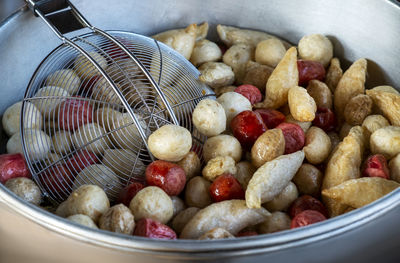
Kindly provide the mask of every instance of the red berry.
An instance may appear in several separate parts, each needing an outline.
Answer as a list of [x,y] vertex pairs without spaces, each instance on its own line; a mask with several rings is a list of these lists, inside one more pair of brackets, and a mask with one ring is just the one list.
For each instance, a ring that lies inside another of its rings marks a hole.
[[223,174],[219,176],[218,176],[211,185],[210,188],[210,195],[214,202],[218,202],[226,200],[237,199],[244,199],[245,197],[245,193],[242,187],[235,177],[233,175],[229,174]]
[[385,179],[389,179],[390,177],[389,171],[386,158],[383,155],[379,154],[378,154],[368,157],[364,164],[362,174],[365,177],[380,177]]
[[270,109],[258,109],[254,111],[258,113],[259,113],[268,129],[272,129],[274,128],[285,121],[285,115],[282,113],[276,110]]
[[158,160],[151,163],[146,169],[146,183],[150,186],[157,186],[164,190],[167,194],[171,196],[175,196],[179,194],[183,189],[185,185],[186,181],[186,176],[184,171],[181,167],[176,164],[160,160]]
[[54,196],[63,198],[67,197],[73,184],[75,178],[74,174],[70,171],[63,165],[60,164],[53,167],[47,168],[49,169],[40,176],[40,180],[44,186],[46,190]]
[[305,210],[313,210],[317,211],[322,214],[326,217],[328,217],[328,213],[325,207],[322,203],[322,202],[315,198],[311,196],[307,195],[304,195],[299,197],[294,201],[289,209],[289,214],[292,218],[296,216],[298,214]]
[[175,232],[169,227],[157,221],[153,220],[149,218],[141,218],[136,224],[136,226],[133,235],[151,238],[156,239],[170,239],[172,240],[177,238],[177,236]]
[[139,182],[134,182],[125,187],[119,194],[119,196],[117,202],[118,203],[122,203],[128,207],[129,207],[130,203],[133,198],[137,193],[138,192],[145,187],[145,185]]
[[64,101],[60,103],[58,110],[58,124],[60,129],[69,130],[75,130],[84,124],[92,122],[93,111],[92,107],[89,103],[89,101],[83,99],[82,97],[76,96],[76,98],[69,98]]
[[252,236],[256,236],[259,234],[255,231],[244,231],[242,232],[243,231],[239,232],[236,236],[237,237],[241,237]]
[[245,149],[250,149],[259,136],[261,136],[267,129],[267,128],[262,119],[259,113],[251,111],[243,111],[237,115],[233,118],[230,125],[234,135]]
[[310,80],[314,80],[314,79],[322,81],[325,79],[325,69],[321,63],[315,61],[303,60],[298,60],[297,63],[299,75],[299,86],[307,86]]
[[71,172],[72,173],[77,174],[83,170],[85,168],[93,164],[98,163],[100,162],[97,156],[92,152],[86,150],[82,150],[76,153],[67,160],[65,165]]
[[299,125],[292,123],[281,123],[275,128],[281,129],[283,133],[285,140],[285,154],[289,154],[298,151],[302,149],[305,143],[305,134],[303,130]]
[[307,226],[308,225],[323,221],[327,219],[325,216],[317,211],[313,210],[304,210],[293,218],[291,222],[291,229],[299,227]]
[[245,85],[238,86],[234,91],[244,96],[245,97],[249,100],[251,104],[254,104],[261,101],[262,99],[262,95],[260,91],[257,87],[254,86],[249,84],[245,84]]
[[22,154],[18,153],[16,154],[4,154],[0,155],[0,183],[5,184],[8,180],[13,178],[22,177],[31,178],[31,174],[29,170],[25,160]]
[[335,114],[330,109],[326,108],[318,107],[315,116],[315,118],[312,123],[313,125],[318,127],[322,129],[326,132],[332,131],[335,129],[336,125],[336,121]]

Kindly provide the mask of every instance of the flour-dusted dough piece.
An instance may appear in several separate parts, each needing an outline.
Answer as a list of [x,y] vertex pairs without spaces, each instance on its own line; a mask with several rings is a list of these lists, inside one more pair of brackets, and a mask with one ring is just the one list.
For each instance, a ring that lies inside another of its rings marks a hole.
[[[38,161],[43,159],[47,157],[50,152],[51,146],[51,140],[49,136],[41,130],[35,129],[24,129],[25,148],[29,157],[32,161]],[[7,153],[19,153],[24,154],[22,143],[21,133],[17,132],[9,139],[6,145]]]
[[316,61],[321,63],[325,67],[328,65],[333,56],[333,46],[330,40],[326,36],[319,34],[312,34],[303,37],[298,44],[299,54],[301,59]]
[[56,86],[64,89],[67,91],[71,94],[76,94],[78,91],[80,87],[81,81],[79,77],[75,72],[74,70],[70,69],[61,69],[54,72],[47,77],[46,81],[46,85],[49,86]]
[[225,111],[227,121],[226,124],[226,128],[230,127],[230,123],[233,118],[238,114],[243,111],[249,110],[253,110],[250,102],[247,98],[240,94],[236,92],[226,92],[216,99],[221,104]]
[[294,46],[287,51],[282,59],[278,64],[270,76],[267,82],[265,92],[266,96],[264,101],[255,105],[255,107],[260,108],[278,108],[285,105],[288,100],[288,95],[289,89],[298,85],[299,75],[297,65],[297,51]]
[[192,121],[198,131],[203,134],[210,137],[218,135],[223,132],[226,128],[226,116],[225,111],[222,105],[215,100],[209,99],[204,99],[198,103],[193,111],[192,116]]
[[388,180],[383,178],[377,177],[362,177],[364,178],[353,179],[346,181],[341,184],[331,188],[322,191],[322,195],[333,199],[348,206],[355,208],[359,208],[368,204],[380,198],[394,190],[400,187],[399,183],[392,180]]
[[235,80],[237,84],[242,84],[245,74],[247,62],[254,59],[254,48],[246,44],[236,44],[232,46],[224,53],[224,54],[222,58],[224,63],[232,68],[233,71],[235,76]]
[[205,163],[212,159],[219,156],[229,156],[233,158],[237,163],[241,160],[242,154],[242,149],[239,141],[233,136],[229,135],[222,134],[207,139],[203,147],[203,156]]
[[387,126],[377,130],[371,135],[370,140],[370,146],[372,154],[383,154],[387,160],[391,159],[399,153],[400,153],[400,127],[394,126]]
[[228,200],[223,202],[214,203],[199,211],[195,215],[186,225],[183,229],[180,238],[185,239],[197,239],[205,233],[212,229],[217,227],[222,228],[234,235],[246,227],[255,225],[264,221],[271,214],[264,208],[253,209],[247,207],[244,200]]
[[196,42],[190,58],[190,62],[197,67],[204,63],[209,62],[214,62],[220,60],[222,56],[222,54],[221,50],[216,43],[213,42],[206,39],[203,39]]
[[284,189],[292,179],[303,162],[305,156],[303,151],[298,151],[291,154],[283,155],[271,161],[267,162],[255,172],[247,187],[245,196],[246,204],[249,208],[257,208],[261,207],[261,204],[270,201]]
[[295,87],[290,88],[288,92],[288,103],[290,110],[292,116],[297,120],[301,122],[310,122],[314,120],[316,111],[317,111],[317,106],[313,98],[308,93],[306,89],[298,86],[293,86]]
[[395,93],[376,90],[372,89],[373,90],[368,90],[367,89],[366,94],[371,97],[374,102],[379,108],[390,122],[391,124],[396,126],[400,126],[400,95]]
[[[7,135],[10,136],[20,131],[21,117],[22,106],[22,102],[17,102],[6,109],[4,113],[2,118],[2,122],[3,128]],[[41,129],[43,124],[43,118],[41,112],[37,109],[35,105],[29,102],[25,102],[24,111],[24,129]]]
[[221,62],[207,62],[203,64],[198,68],[201,74],[198,79],[203,82],[212,88],[217,88],[233,84],[235,77],[234,73],[231,67]]

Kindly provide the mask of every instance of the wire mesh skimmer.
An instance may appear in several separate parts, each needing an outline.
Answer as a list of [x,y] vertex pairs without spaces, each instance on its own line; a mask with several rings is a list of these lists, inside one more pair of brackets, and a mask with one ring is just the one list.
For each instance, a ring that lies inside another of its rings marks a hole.
[[[115,199],[123,186],[129,183],[132,179],[143,180],[145,165],[155,159],[147,149],[147,138],[151,132],[164,125],[171,123],[185,127],[193,134],[193,149],[201,154],[202,145],[206,138],[197,132],[191,123],[191,113],[198,102],[205,97],[213,96],[213,92],[205,85],[198,81],[199,71],[182,56],[167,46],[150,38],[128,32],[114,31],[105,32],[92,26],[69,1],[29,0],[28,4],[35,14],[43,19],[63,42],[43,60],[32,77],[25,94],[21,119],[22,146],[29,167],[35,180],[46,196],[57,203],[65,199],[74,189],[83,184],[96,184],[103,188],[111,200]],[[42,129],[24,129],[24,127],[32,127],[31,122],[36,121],[37,109],[41,112],[44,123]],[[82,28],[90,29],[90,33],[83,34],[69,39],[64,34]]]

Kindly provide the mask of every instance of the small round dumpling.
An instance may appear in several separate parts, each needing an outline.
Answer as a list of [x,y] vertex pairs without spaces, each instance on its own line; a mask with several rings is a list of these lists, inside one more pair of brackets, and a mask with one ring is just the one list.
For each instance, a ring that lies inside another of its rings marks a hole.
[[[74,67],[75,71],[82,81],[86,80],[84,79],[89,79],[94,76],[100,74],[93,64],[82,54],[81,54],[79,55],[78,55],[74,62]],[[100,66],[104,71],[107,67],[107,60],[100,54],[94,51],[90,51],[89,54]]]
[[173,204],[171,198],[160,188],[153,186],[148,186],[139,191],[134,197],[131,201],[129,207],[133,214],[135,218],[135,220],[139,220],[143,218],[149,218],[160,222],[165,224],[172,218],[173,214]]
[[78,91],[80,87],[80,83],[81,83],[79,76],[71,69],[61,69],[54,72],[47,77],[46,81],[46,85],[49,86],[55,86],[63,88],[71,94],[76,94]]
[[209,160],[219,156],[229,156],[233,158],[237,162],[241,161],[242,153],[242,149],[240,143],[234,136],[221,134],[221,135],[215,136],[207,139],[204,145],[203,150],[203,157],[206,162],[210,161]]
[[65,215],[68,216],[78,214],[83,214],[88,216],[95,222],[97,222],[101,215],[107,211],[110,207],[110,203],[105,192],[99,186],[95,185],[82,185],[77,189],[73,191],[66,201],[65,208]]
[[193,123],[199,132],[209,137],[217,135],[221,133],[225,130],[226,126],[226,117],[224,108],[217,101],[210,99],[204,99],[198,103],[192,114],[192,119]]
[[122,186],[118,177],[111,169],[104,165],[99,164],[95,164],[87,167],[82,170],[76,177],[73,185],[73,189],[77,189],[80,185],[89,184],[97,185],[105,191],[108,196],[112,196],[113,193],[118,194],[122,190]]
[[94,222],[89,216],[82,214],[75,214],[77,215],[72,215],[66,218],[67,219],[78,224],[91,228],[98,229],[97,225]]
[[33,204],[38,205],[41,203],[42,197],[41,192],[39,188],[35,183],[35,182],[28,178],[24,177],[19,177],[17,178],[13,178],[8,180],[5,184],[5,186],[13,192],[24,200]]
[[227,92],[218,97],[217,101],[221,104],[225,111],[226,117],[226,127],[228,128],[230,124],[232,119],[238,114],[243,111],[249,110],[253,110],[250,102],[247,98],[240,94],[236,92]]
[[151,134],[148,139],[148,145],[149,149],[154,156],[159,159],[172,162],[177,162],[184,158],[185,156],[190,150],[192,146],[192,140],[191,133],[185,128],[175,125],[164,125]]
[[53,147],[54,151],[59,154],[63,154],[68,153],[72,150],[72,146],[71,133],[67,131],[57,131],[52,137]]
[[320,34],[314,34],[305,36],[299,41],[298,46],[299,55],[301,59],[316,61],[321,63],[325,67],[328,65],[333,56],[333,46],[331,42],[327,37]]
[[[41,130],[35,129],[24,129],[25,145],[29,158],[33,161],[37,161],[47,157],[50,151],[51,147],[51,140],[49,136]],[[8,141],[6,147],[8,153],[19,153],[24,154],[22,146],[22,142],[21,133],[19,132],[13,135]]]
[[44,87],[39,89],[34,96],[34,98],[42,97],[44,98],[39,99],[33,99],[32,102],[36,107],[43,115],[44,118],[48,119],[52,118],[58,105],[68,97],[70,96],[70,93],[64,89],[59,87],[53,86],[46,86]]
[[135,225],[134,217],[132,213],[129,208],[122,204],[118,204],[110,208],[100,217],[99,221],[99,225],[100,229],[111,231],[113,232],[126,234],[131,235],[134,229]]
[[206,39],[204,39],[196,42],[190,58],[190,61],[197,67],[206,62],[212,62],[220,60],[222,56],[222,54],[221,50],[216,43],[210,41]]
[[260,64],[269,66],[274,67],[278,66],[277,65],[281,60],[285,54],[286,50],[281,40],[280,40],[276,38],[269,38],[258,43],[255,52],[255,58],[256,62],[260,63]]
[[[22,102],[17,102],[6,109],[3,116],[2,121],[3,128],[7,135],[10,136],[20,131],[20,118],[22,107]],[[24,128],[29,129],[27,128],[36,129],[42,129],[43,119],[41,112],[35,107],[35,105],[29,102],[25,102],[24,123]]]
[[[106,132],[104,128],[100,127],[97,123],[89,123],[79,127],[72,136],[72,142],[74,143],[75,147],[79,148],[83,147],[88,150],[96,154],[102,154],[105,150],[109,148],[109,140],[107,136],[106,137]],[[89,143],[90,141],[91,143],[85,147],[83,146]]]

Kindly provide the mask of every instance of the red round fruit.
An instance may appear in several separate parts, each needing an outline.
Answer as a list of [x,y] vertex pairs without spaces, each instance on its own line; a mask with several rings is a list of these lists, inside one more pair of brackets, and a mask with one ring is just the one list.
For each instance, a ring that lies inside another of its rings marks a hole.
[[252,105],[262,100],[262,95],[259,89],[258,88],[254,86],[249,84],[244,84],[246,85],[237,86],[239,87],[235,88],[234,92],[238,93],[242,95],[248,99]]
[[335,129],[336,125],[336,121],[335,114],[330,109],[326,108],[318,107],[315,116],[315,118],[312,123],[313,125],[318,127],[322,129],[326,132],[332,131]]
[[292,123],[281,123],[275,128],[281,129],[283,133],[285,140],[285,154],[289,154],[298,151],[302,149],[305,143],[305,134],[303,130],[299,125]]
[[264,122],[268,129],[272,129],[274,128],[285,121],[285,115],[282,113],[276,110],[270,109],[258,109],[254,111],[258,113],[259,113]]
[[125,187],[119,194],[119,196],[117,202],[118,203],[122,203],[128,207],[129,207],[131,201],[136,194],[145,187],[145,185],[139,182],[134,182]]
[[76,153],[66,161],[65,165],[72,173],[77,174],[83,170],[85,168],[93,164],[97,163],[101,162],[100,161],[97,156],[97,155],[92,152],[86,150],[82,150]]
[[289,209],[289,214],[292,218],[294,217],[298,214],[305,210],[313,210],[317,211],[326,217],[328,217],[328,213],[326,208],[325,207],[322,203],[322,202],[315,198],[311,196],[307,195],[303,195],[303,196],[298,197],[292,204]]
[[172,240],[177,238],[177,236],[175,232],[169,227],[157,221],[153,220],[149,218],[141,218],[136,224],[136,226],[133,235],[151,238],[156,239],[168,239]]
[[8,180],[13,178],[22,177],[31,178],[31,174],[29,170],[25,160],[22,154],[18,153],[16,154],[4,154],[0,155],[0,183],[5,184]]
[[317,211],[313,210],[304,210],[293,218],[291,222],[291,229],[305,226],[319,222],[323,221],[327,219],[324,215]]
[[73,184],[75,177],[75,175],[63,165],[57,165],[50,168],[40,176],[40,180],[48,192],[57,197],[63,198],[67,197]]
[[303,60],[298,60],[297,63],[299,75],[299,86],[307,86],[310,80],[318,80],[323,81],[325,78],[325,69],[321,63],[315,61]]
[[243,231],[239,232],[236,236],[237,237],[241,237],[252,236],[256,236],[259,234],[255,231],[244,231],[242,232]]
[[81,97],[77,96],[75,97],[66,99],[65,101],[61,102],[58,108],[58,124],[60,129],[74,131],[82,125],[92,122],[93,109],[89,103],[90,102]]
[[214,202],[218,202],[227,200],[238,199],[244,199],[245,197],[245,193],[242,187],[235,177],[232,175],[227,173],[221,175],[217,177],[211,185],[209,190],[210,192],[211,197]]
[[243,111],[237,115],[233,118],[230,125],[234,135],[245,149],[250,149],[259,136],[261,136],[267,129],[267,128],[262,119],[259,113],[251,111]]
[[146,167],[146,183],[150,186],[155,186],[159,187],[164,190],[167,194],[171,196],[175,196],[179,194],[183,189],[185,185],[186,181],[186,176],[184,171],[181,167],[176,164],[160,160],[156,160]]
[[386,179],[390,179],[390,176],[386,158],[382,155],[381,154],[377,154],[369,157],[367,159],[364,163],[362,171],[362,175],[365,177],[380,177]]

